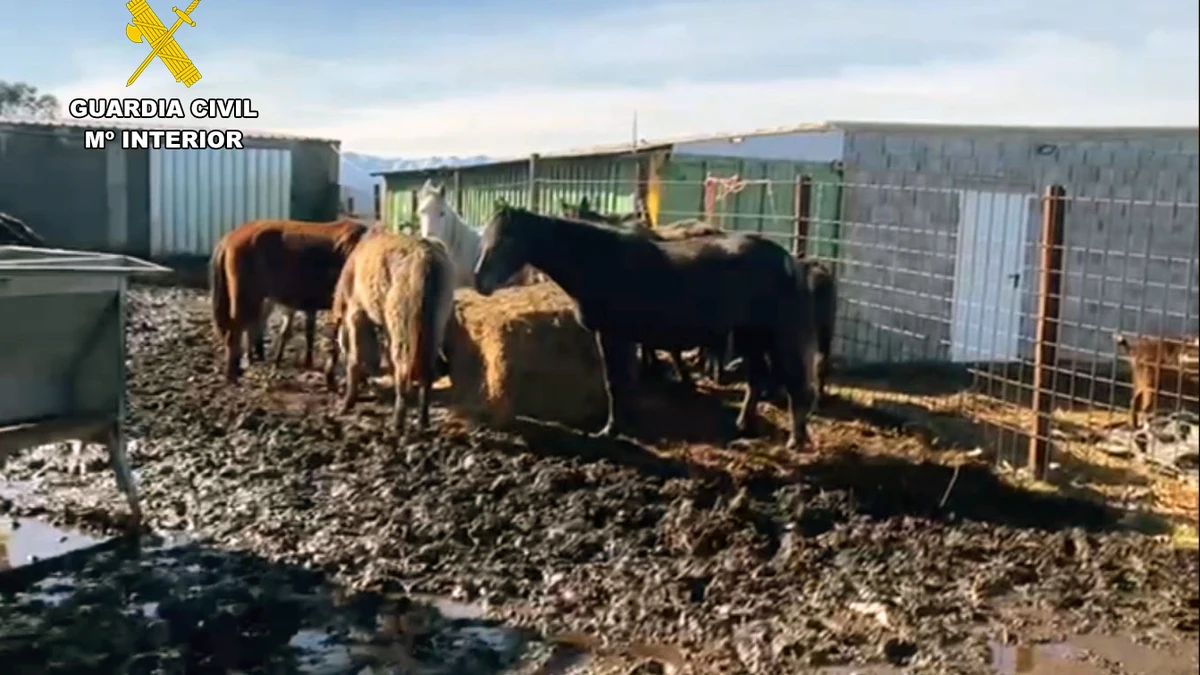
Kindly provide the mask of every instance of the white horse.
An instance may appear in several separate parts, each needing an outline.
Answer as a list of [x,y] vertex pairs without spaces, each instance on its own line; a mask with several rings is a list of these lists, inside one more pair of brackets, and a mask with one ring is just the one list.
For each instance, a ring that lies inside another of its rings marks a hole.
[[419,218],[421,237],[436,238],[444,242],[455,263],[456,269],[456,287],[468,287],[474,284],[474,268],[480,253],[481,235],[477,230],[466,223],[461,217],[447,202],[444,184],[435,187],[431,181],[427,179],[418,192],[417,214]]

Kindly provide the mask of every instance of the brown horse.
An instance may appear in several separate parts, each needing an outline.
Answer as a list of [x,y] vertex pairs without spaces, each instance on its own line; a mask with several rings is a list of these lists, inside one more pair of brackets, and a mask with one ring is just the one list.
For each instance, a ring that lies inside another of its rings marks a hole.
[[[378,345],[375,328],[384,328],[389,343],[395,390],[394,423],[398,432],[403,433],[413,384],[419,385],[419,429],[428,428],[432,385],[440,374],[439,363],[448,323],[452,314],[456,272],[455,263],[444,243],[435,238],[419,238],[377,230],[364,239],[350,256],[339,279],[333,305],[340,346],[347,354],[347,384],[342,406],[342,413],[349,412],[355,404],[360,384]],[[336,355],[332,353],[326,372],[327,385],[332,386]]]
[[[335,284],[346,259],[367,230],[366,225],[351,221],[320,223],[280,220],[261,220],[247,223],[225,234],[214,249],[210,266],[210,281],[214,327],[225,348],[225,373],[229,383],[236,383],[241,375],[242,334],[249,332],[253,340],[261,332],[262,310],[267,299],[310,315],[306,330],[306,367],[312,367],[315,311],[330,309]],[[282,350],[282,340],[276,353]]]
[[812,404],[812,389],[808,373],[815,348],[806,276],[786,249],[761,236],[740,233],[661,242],[610,226],[540,215],[500,203],[485,230],[480,258],[475,271],[476,291],[488,296],[519,268],[527,263],[544,272],[574,300],[577,321],[596,335],[603,364],[608,401],[608,421],[598,435],[614,436],[629,422],[632,367],[638,343],[676,349],[716,343],[731,335],[747,366],[748,384],[736,427],[740,433],[748,432],[759,398],[768,359],[788,394],[791,417],[790,449],[807,443],[807,420]]
[[1160,399],[1175,400],[1182,407],[1196,409],[1200,378],[1200,362],[1197,357],[1200,352],[1200,338],[1173,338],[1146,336],[1128,338],[1117,333],[1114,337],[1115,344],[1123,350],[1131,365],[1133,390],[1130,406],[1130,423],[1132,428],[1137,429],[1140,423],[1139,415],[1150,415],[1159,407]]

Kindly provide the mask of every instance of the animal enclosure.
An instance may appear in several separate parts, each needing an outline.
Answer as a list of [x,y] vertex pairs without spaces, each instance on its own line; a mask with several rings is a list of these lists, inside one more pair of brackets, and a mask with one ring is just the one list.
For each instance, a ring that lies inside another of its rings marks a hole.
[[[731,229],[760,232],[795,251],[829,263],[837,276],[839,303],[833,351],[835,392],[930,424],[942,443],[987,447],[999,461],[1044,475],[1059,450],[1072,445],[1100,448],[1116,455],[1138,454],[1170,464],[1181,455],[1195,455],[1197,419],[1195,340],[1197,332],[1198,300],[1196,171],[1135,183],[1018,185],[962,174],[940,182],[894,172],[887,181],[871,181],[848,170],[846,179],[801,174],[778,180],[712,176],[679,187],[704,196],[690,213],[673,211],[659,223],[695,216]],[[1120,345],[1139,337],[1177,347],[1133,353]],[[570,194],[604,194],[608,183],[575,182]],[[747,219],[732,200],[756,201],[756,216]],[[1141,387],[1155,389],[1133,400],[1133,372],[1139,369]],[[1131,401],[1145,411],[1136,428],[1128,426]],[[542,202],[548,212],[559,206]]]

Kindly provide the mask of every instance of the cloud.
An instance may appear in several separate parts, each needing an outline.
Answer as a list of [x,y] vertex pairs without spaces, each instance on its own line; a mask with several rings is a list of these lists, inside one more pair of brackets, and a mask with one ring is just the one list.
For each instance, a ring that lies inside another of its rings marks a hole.
[[134,89],[126,90],[129,54],[79,53],[79,79],[50,88],[62,97],[131,95],[158,97],[249,96],[262,116],[239,127],[339,138],[345,149],[389,155],[466,154],[512,155],[629,140],[634,110],[643,138],[753,129],[829,119],[1068,125],[1195,125],[1200,113],[1196,8],[1160,0],[1134,12],[1112,0],[1097,0],[1085,15],[1073,11],[1068,33],[1043,24],[1063,2],[1018,0],[985,4],[920,0],[902,4],[863,0],[799,7],[789,0],[746,0],[742,3],[663,3],[635,10],[619,8],[585,16],[556,15],[487,34],[438,33],[396,38],[400,47],[318,55],[317,48],[295,54],[265,46],[231,53],[212,49],[192,53],[205,78],[191,90],[184,90],[156,63]]

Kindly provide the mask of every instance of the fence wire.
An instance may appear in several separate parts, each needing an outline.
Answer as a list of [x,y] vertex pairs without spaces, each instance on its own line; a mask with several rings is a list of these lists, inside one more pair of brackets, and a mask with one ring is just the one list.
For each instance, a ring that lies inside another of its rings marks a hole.
[[[861,402],[921,416],[946,446],[986,448],[998,462],[1028,468],[1041,476],[1081,453],[1132,454],[1167,465],[1196,450],[1198,422],[1196,355],[1200,213],[1187,179],[1154,181],[1177,186],[1136,195],[1130,190],[1089,191],[1087,186],[1018,187],[969,180],[947,181],[965,187],[935,187],[910,179],[887,184],[860,181],[820,182],[800,176],[788,181],[658,181],[651,211],[657,225],[698,217],[729,230],[759,233],[800,254],[826,262],[836,271],[839,301],[834,347],[835,391]],[[609,214],[635,212],[637,184],[616,186],[609,180],[539,180],[526,190],[535,209],[561,215],[564,204],[586,197],[594,210]]]

